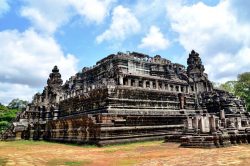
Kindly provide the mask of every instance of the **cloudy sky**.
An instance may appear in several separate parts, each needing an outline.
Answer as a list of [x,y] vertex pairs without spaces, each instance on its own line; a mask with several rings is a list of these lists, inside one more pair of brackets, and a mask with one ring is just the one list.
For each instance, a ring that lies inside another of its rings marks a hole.
[[86,66],[93,66],[95,62],[112,53],[131,51],[143,52],[152,56],[158,54],[174,62],[185,64],[189,52],[193,49],[199,52],[211,80],[219,82],[236,79],[237,74],[250,70],[250,1],[246,0],[134,0],[0,0],[0,102],[6,104],[13,98],[18,98],[30,100],[35,92],[42,90],[53,66],[58,65],[64,81]]

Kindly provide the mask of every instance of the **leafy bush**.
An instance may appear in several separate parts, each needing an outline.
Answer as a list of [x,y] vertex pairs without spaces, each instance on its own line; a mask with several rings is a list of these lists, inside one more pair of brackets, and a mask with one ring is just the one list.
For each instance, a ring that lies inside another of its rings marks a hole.
[[20,110],[14,109],[10,109],[2,105],[0,105],[0,133],[6,129],[11,121],[14,119],[19,111]]

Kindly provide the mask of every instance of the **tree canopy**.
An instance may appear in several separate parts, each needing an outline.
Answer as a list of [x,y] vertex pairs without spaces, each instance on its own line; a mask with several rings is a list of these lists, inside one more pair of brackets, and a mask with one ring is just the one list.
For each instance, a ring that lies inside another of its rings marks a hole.
[[4,131],[9,125],[12,120],[16,117],[17,113],[21,111],[21,110],[27,106],[28,102],[23,100],[17,99],[13,99],[8,105],[7,107],[3,105],[0,102],[0,133]]
[[242,97],[244,100],[245,98],[245,100],[247,104],[247,108],[249,112],[250,110],[250,72],[248,72],[238,75],[238,80],[236,85],[235,86],[235,94],[238,96]]
[[228,81],[225,83],[219,85],[218,88],[222,89],[234,94],[239,97],[245,100],[247,105],[247,110],[250,111],[250,72],[244,72],[246,73],[239,74],[237,80],[238,81]]
[[21,100],[17,98],[18,99],[13,99],[8,105],[7,107],[11,109],[17,109],[22,110],[24,107],[25,109],[28,103],[28,101]]
[[0,106],[0,133],[6,129],[11,121],[16,117],[16,114],[21,110],[15,109],[9,109],[8,107],[1,105]]

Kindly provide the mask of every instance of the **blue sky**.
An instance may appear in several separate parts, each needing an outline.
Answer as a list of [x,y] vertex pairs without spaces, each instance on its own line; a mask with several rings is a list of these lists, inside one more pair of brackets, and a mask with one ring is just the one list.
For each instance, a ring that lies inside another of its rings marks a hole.
[[92,66],[97,61],[110,54],[120,51],[135,51],[145,53],[153,56],[158,54],[176,63],[186,64],[188,53],[193,49],[199,52],[211,81],[222,82],[235,79],[239,73],[250,71],[250,11],[250,1],[240,0],[125,0],[12,0],[0,0],[0,57],[1,61],[0,72],[0,102],[6,104],[13,98],[19,98],[27,100],[31,100],[33,94],[44,87],[49,73],[54,65],[58,65],[64,81],[86,66]]

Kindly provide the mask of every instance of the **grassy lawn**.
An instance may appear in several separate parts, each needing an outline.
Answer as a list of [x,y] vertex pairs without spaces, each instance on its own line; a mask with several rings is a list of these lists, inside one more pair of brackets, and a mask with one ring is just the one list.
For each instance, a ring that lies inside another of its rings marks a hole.
[[53,159],[49,161],[48,161],[46,165],[51,166],[59,165],[74,166],[79,166],[88,165],[92,163],[90,160],[74,161],[65,160],[59,159]]
[[58,165],[63,166],[114,166],[147,165],[171,165],[175,166],[190,165],[191,162],[193,166],[204,165],[202,166],[211,165],[233,165],[250,166],[250,145],[248,144],[238,146],[234,146],[226,148],[208,149],[179,148],[179,144],[169,143],[163,143],[163,141],[152,141],[131,143],[114,145],[111,146],[99,147],[92,145],[85,145],[69,144],[55,143],[43,141],[25,141],[4,142],[0,142],[0,165],[16,165],[20,166],[25,165],[54,166]]

